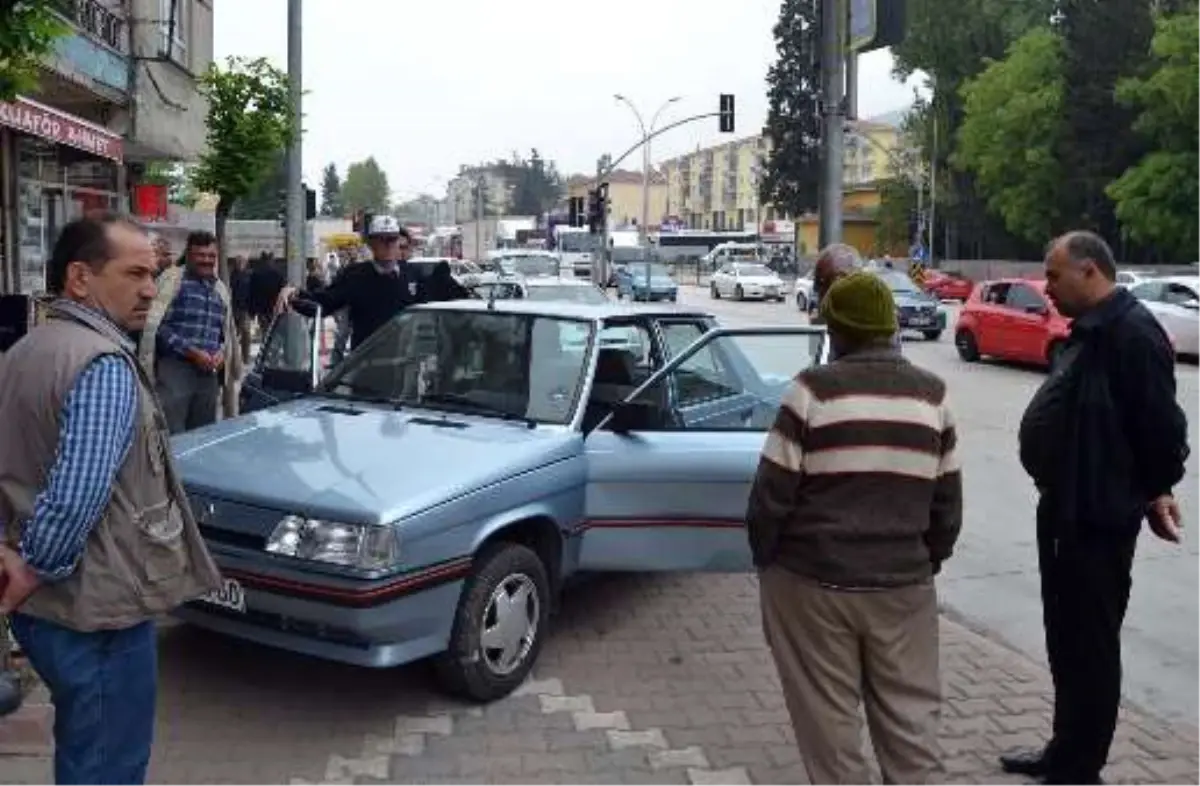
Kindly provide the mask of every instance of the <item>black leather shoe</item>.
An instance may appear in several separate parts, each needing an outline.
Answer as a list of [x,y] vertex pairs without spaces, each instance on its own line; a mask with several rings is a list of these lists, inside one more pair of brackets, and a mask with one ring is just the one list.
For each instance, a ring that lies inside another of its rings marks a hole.
[[1001,755],[999,759],[1002,770],[1006,773],[1028,776],[1034,778],[1040,778],[1048,774],[1049,768],[1043,750],[1022,750]]
[[16,672],[0,670],[0,717],[13,713],[21,707],[23,698],[20,684]]

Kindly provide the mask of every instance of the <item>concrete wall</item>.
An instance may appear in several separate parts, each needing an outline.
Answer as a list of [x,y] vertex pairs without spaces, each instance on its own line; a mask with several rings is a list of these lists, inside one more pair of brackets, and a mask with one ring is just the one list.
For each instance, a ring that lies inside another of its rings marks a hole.
[[131,29],[133,52],[144,59],[134,71],[135,113],[127,157],[133,161],[158,159],[193,160],[205,145],[207,102],[196,88],[195,80],[208,69],[213,59],[213,12],[211,0],[181,0],[178,7],[182,12],[180,29],[184,47],[173,47],[169,60],[163,53],[164,40],[161,29],[160,0],[132,0],[134,12]]

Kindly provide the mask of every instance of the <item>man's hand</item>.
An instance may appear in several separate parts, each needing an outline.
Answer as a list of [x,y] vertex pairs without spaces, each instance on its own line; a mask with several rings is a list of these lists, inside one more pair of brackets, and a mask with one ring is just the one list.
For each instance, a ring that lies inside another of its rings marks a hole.
[[41,582],[36,573],[29,567],[18,553],[6,545],[0,544],[0,614],[9,614],[19,609],[26,599],[40,586]]
[[210,364],[210,370],[214,373],[219,372],[224,365],[225,361],[224,352],[218,351],[213,353],[209,356]]
[[1172,543],[1179,543],[1182,538],[1181,512],[1178,503],[1172,495],[1160,495],[1151,503],[1147,513],[1147,518],[1152,532],[1162,540]]
[[290,308],[291,303],[297,292],[297,288],[290,286],[286,286],[280,291],[275,304],[275,312],[277,315],[282,313]]

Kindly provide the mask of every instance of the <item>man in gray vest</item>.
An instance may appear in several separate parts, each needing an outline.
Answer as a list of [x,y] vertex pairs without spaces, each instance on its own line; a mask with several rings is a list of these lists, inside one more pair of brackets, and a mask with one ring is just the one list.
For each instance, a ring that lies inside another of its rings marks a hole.
[[166,421],[127,333],[143,329],[155,291],[156,262],[153,246],[141,228],[119,216],[98,216],[68,223],[57,242],[47,269],[48,289],[59,298],[49,306],[48,317],[0,358],[0,532],[0,614],[10,614],[14,635],[50,692],[55,709],[55,778],[57,783],[144,783],[153,737],[157,676],[155,618],[218,587],[220,576],[201,539],[170,455]]

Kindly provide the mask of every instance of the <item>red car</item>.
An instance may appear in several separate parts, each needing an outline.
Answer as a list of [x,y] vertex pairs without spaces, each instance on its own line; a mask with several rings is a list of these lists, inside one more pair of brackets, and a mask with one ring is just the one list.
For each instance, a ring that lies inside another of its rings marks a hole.
[[1045,293],[1045,281],[1021,279],[1004,279],[979,283],[961,310],[955,330],[955,344],[960,357],[971,363],[983,356],[1012,361],[1050,366],[1061,351],[1069,334],[1070,320],[1057,311]]
[[974,282],[957,272],[950,272],[931,270],[926,273],[923,282],[924,289],[941,300],[954,300],[965,302],[969,299],[975,286]]

